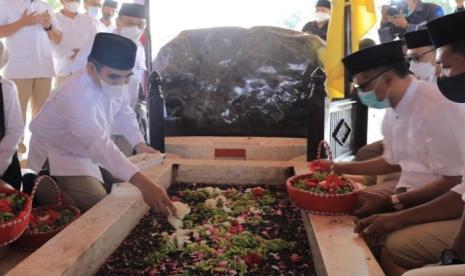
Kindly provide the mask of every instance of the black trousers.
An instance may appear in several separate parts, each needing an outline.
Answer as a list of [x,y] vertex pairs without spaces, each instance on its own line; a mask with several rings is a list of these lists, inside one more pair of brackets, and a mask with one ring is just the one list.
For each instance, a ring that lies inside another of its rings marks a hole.
[[5,172],[1,178],[2,179],[17,190],[21,190],[22,177],[20,163],[16,152],[13,156],[12,161],[10,165]]

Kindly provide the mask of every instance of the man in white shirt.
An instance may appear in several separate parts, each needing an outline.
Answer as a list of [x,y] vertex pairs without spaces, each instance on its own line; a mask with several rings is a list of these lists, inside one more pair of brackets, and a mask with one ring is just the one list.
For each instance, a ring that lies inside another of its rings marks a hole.
[[[17,146],[20,138],[24,132],[24,123],[22,117],[20,105],[15,84],[11,81],[0,78],[0,151],[0,185],[5,182],[11,185],[15,188],[19,190],[21,186],[21,170],[18,158],[16,154]],[[0,70],[7,63],[9,56],[8,51],[0,40]]]
[[[388,107],[383,123],[384,152],[382,157],[360,162],[339,163],[335,164],[335,173],[379,175],[401,170],[401,175],[398,183],[385,183],[383,190],[375,186],[359,192],[360,206],[356,211],[357,216],[366,216],[371,214],[391,211],[392,213],[371,216],[358,222],[355,231],[363,236],[368,243],[374,245],[382,245],[386,235],[394,230],[398,230],[413,224],[422,223],[418,218],[428,216],[433,219],[436,215],[433,210],[416,216],[410,214],[410,210],[421,207],[432,200],[448,196],[460,181],[460,176],[463,165],[458,143],[454,136],[450,134],[451,117],[458,122],[465,117],[446,100],[435,85],[417,79],[408,72],[408,65],[405,61],[402,49],[402,42],[394,41],[362,50],[345,57],[343,62],[357,87],[360,101],[369,106]],[[412,235],[423,236],[430,232],[428,226],[414,225],[417,229],[409,235],[397,236],[397,232],[389,235],[385,241],[386,251],[406,252],[398,246],[407,245],[428,252],[435,252],[434,243],[409,244],[408,240]],[[458,222],[454,220],[444,227],[436,229],[443,236],[451,233]],[[422,263],[429,263],[424,259],[410,259],[400,265],[411,269]],[[452,213],[448,215],[441,214],[441,220],[456,219],[456,214]],[[384,223],[397,226],[389,231],[383,232]],[[384,253],[381,262],[384,266]],[[409,228],[399,231],[407,231]]]
[[[465,12],[461,12],[445,16],[431,22],[427,25],[430,35],[436,49],[436,60],[443,70],[441,76],[438,80],[438,85],[442,93],[452,101],[460,104],[455,105],[465,113],[465,31],[462,30],[465,25]],[[464,205],[460,198],[465,202],[465,173],[461,184],[456,186],[454,189],[455,194],[450,194],[450,197],[440,201],[438,200],[430,204],[429,209],[425,208],[419,211],[427,212],[434,209],[436,214],[440,212],[447,213],[452,216],[462,213],[461,223],[456,226],[457,233],[453,233],[448,236],[442,236],[430,235],[428,240],[420,239],[419,241],[417,237],[412,237],[413,242],[423,242],[440,244],[436,253],[442,250],[442,253],[436,255],[436,259],[433,259],[429,262],[436,263],[440,255],[441,266],[420,269],[406,273],[405,275],[414,276],[465,275],[465,212]],[[459,124],[450,126],[460,143],[462,154],[465,160],[465,145],[464,141],[465,133],[465,127],[462,120]],[[411,257],[423,257],[424,253],[410,249],[406,253]],[[405,258],[403,253],[400,257],[401,261]]]
[[14,81],[18,89],[22,112],[24,121],[26,118],[26,112],[28,103],[31,99],[32,111],[32,117],[38,112],[50,94],[52,77],[55,75],[51,50],[53,44],[60,44],[62,37],[57,21],[55,20],[51,6],[41,0],[2,0],[0,12],[0,38],[6,38],[6,46],[10,53],[10,59],[5,68],[5,77]]
[[85,14],[81,14],[78,12],[80,5],[80,0],[61,0],[63,7],[60,11],[56,13],[56,17],[61,29],[63,36],[61,42],[53,47],[53,55],[58,85],[71,74],[70,66],[81,49],[93,41],[94,37],[97,32],[94,20]]
[[[400,266],[408,269],[420,267],[429,263],[436,263],[442,255],[441,261],[445,264],[451,264],[465,260],[465,221],[459,219],[465,209],[461,198],[465,192],[465,185],[462,177],[462,183],[454,186],[449,191],[426,202],[418,202],[417,206],[395,213],[376,215],[359,222],[356,230],[363,235],[375,239],[389,234],[387,239],[383,256],[384,267],[387,274],[399,271]],[[465,24],[465,13],[449,15],[435,20],[427,24],[430,37],[436,49],[436,60],[440,63],[442,70],[442,75],[437,82],[438,87],[444,96],[451,100],[464,103],[465,99],[465,32],[451,32],[447,30],[461,30]],[[463,124],[465,110],[463,106],[448,102],[447,109],[442,111],[447,117],[441,116],[435,125],[444,134],[455,138],[459,146],[458,150],[464,157],[465,147],[462,140],[465,135],[465,128]],[[447,140],[443,140],[443,148],[456,150],[455,145]],[[409,196],[398,195],[398,200],[401,204]],[[456,236],[456,232],[460,225],[462,230]],[[422,90],[420,98],[425,97]],[[394,266],[396,270],[391,270]]]
[[128,86],[130,94],[130,106],[134,109],[136,105],[138,98],[140,88],[147,70],[145,48],[140,42],[140,38],[144,31],[145,27],[145,5],[133,4],[126,3],[122,5],[116,21],[117,27],[115,33],[126,37],[132,40],[137,45],[138,49],[137,48],[136,64],[134,68],[134,76],[132,77]]
[[51,175],[56,177],[60,187],[74,202],[82,210],[88,210],[107,194],[102,185],[102,177],[99,166],[107,170],[118,179],[132,183],[141,191],[146,203],[163,214],[168,214],[168,207],[174,214],[175,210],[162,187],[150,180],[140,172],[138,168],[127,159],[116,146],[110,137],[113,132],[122,133],[130,142],[137,152],[157,152],[152,148],[146,145],[138,126],[134,111],[129,107],[126,86],[131,76],[135,61],[137,46],[129,39],[111,33],[98,33],[93,44],[86,70],[73,76],[57,89],[55,94],[49,98],[43,109],[31,123],[31,146],[28,161],[31,169],[39,172],[47,158]]
[[94,21],[95,27],[96,25],[97,32],[106,32],[106,27],[100,22],[99,18],[101,14],[102,2],[102,0],[84,0],[84,4],[85,14],[92,18]]
[[[405,34],[405,40],[407,48],[406,57],[410,64],[410,70],[415,76],[421,80],[427,81],[435,84],[437,78],[438,66],[435,61],[435,55],[433,46],[427,30],[423,30],[419,31],[409,32]],[[381,140],[367,145],[359,149],[356,154],[356,161],[362,161],[383,155],[383,144]],[[398,179],[400,173],[395,173],[393,174],[378,176],[366,176],[362,179],[365,185],[372,185],[378,182],[381,183],[390,180]]]
[[[135,109],[138,99],[139,91],[144,79],[145,74],[147,70],[145,49],[139,41],[145,27],[145,9],[144,5],[126,3],[121,6],[118,16],[116,20],[117,28],[114,33],[131,39],[137,46],[136,62],[133,71],[133,75],[130,79],[127,87],[128,87],[129,106],[134,109]],[[74,60],[71,66],[71,72],[75,73],[81,71],[85,67],[87,58],[90,52],[92,43],[82,49]],[[133,153],[132,147],[125,138],[115,132],[114,139],[116,143],[126,156],[131,156]]]
[[435,50],[432,42],[430,38],[427,30],[419,30],[421,31],[409,32],[405,34],[405,41],[407,46],[407,50],[406,57],[410,64],[410,71],[416,76],[420,79],[434,83],[435,83],[439,72],[439,67],[436,63],[435,58]]
[[103,3],[102,12],[102,16],[99,22],[103,25],[102,28],[106,28],[104,32],[108,32],[110,33],[114,32],[115,28],[112,19],[114,16],[116,12],[118,6],[118,2],[113,0],[107,0]]

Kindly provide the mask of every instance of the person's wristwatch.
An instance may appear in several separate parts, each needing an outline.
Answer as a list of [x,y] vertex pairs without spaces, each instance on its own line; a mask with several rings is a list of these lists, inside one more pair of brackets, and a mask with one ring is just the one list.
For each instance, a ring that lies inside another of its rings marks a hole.
[[393,196],[392,194],[390,198],[392,206],[395,210],[400,211],[398,210],[403,210],[404,208],[404,203],[403,205],[399,199],[399,198],[398,194],[394,194]]
[[458,257],[457,258],[456,252],[452,249],[446,249],[442,251],[441,257],[441,261],[442,265],[448,265],[465,264],[465,260],[463,260]]
[[53,24],[50,24],[50,26],[46,28],[44,26],[44,30],[48,32],[52,30],[53,26]]

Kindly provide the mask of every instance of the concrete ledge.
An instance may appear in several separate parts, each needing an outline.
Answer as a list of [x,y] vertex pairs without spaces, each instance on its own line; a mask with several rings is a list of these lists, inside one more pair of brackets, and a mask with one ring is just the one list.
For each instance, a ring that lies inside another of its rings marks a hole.
[[287,161],[297,156],[306,154],[306,138],[277,138],[255,137],[203,137],[166,137],[166,151],[180,156],[187,159],[220,159],[215,157],[215,149],[233,149],[245,151],[245,160],[280,160]]

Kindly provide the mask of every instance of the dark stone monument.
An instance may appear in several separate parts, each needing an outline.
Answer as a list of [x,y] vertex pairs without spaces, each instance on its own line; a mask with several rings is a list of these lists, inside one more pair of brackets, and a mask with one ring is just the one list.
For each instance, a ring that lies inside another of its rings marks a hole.
[[163,79],[161,86],[164,94],[168,116],[167,120],[166,135],[270,136],[295,137],[307,137],[308,118],[311,114],[309,101],[310,95],[309,85],[311,72],[320,65],[317,52],[324,44],[316,36],[277,27],[255,27],[248,29],[236,27],[217,28],[183,31],[161,49],[153,64],[155,70],[159,72]]

